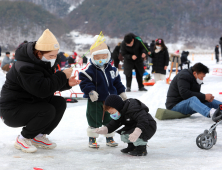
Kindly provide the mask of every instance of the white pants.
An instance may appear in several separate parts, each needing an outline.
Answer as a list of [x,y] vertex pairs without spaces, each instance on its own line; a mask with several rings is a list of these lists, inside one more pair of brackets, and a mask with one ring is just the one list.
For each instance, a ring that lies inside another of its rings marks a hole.
[[165,82],[166,79],[166,75],[158,73],[154,73],[154,78],[155,82],[159,81],[160,80],[164,80]]

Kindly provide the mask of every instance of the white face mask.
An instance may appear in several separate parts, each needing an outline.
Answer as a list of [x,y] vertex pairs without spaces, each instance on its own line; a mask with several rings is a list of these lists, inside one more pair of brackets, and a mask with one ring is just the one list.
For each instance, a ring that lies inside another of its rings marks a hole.
[[157,49],[161,49],[161,46],[156,46]]
[[198,77],[196,80],[199,85],[201,85],[203,82],[203,80],[200,80]]
[[47,60],[44,56],[43,56],[41,60],[46,62],[50,62],[51,63],[51,67],[53,67],[55,63],[56,59]]
[[[196,80],[199,85],[201,85],[203,82],[203,80],[200,80],[198,77]],[[197,74],[196,73],[196,75],[197,75]]]

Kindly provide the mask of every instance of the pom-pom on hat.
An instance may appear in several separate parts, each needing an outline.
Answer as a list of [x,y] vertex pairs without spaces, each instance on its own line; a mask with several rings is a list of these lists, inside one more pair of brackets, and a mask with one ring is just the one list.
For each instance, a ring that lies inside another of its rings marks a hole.
[[36,50],[43,51],[48,51],[59,50],[60,47],[58,42],[56,38],[52,32],[48,29],[46,29],[36,43],[35,48]]

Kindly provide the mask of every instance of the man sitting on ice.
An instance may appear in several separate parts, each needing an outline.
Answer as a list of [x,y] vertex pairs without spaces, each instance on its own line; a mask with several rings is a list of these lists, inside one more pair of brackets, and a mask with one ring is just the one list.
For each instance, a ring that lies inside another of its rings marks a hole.
[[201,63],[196,63],[194,66],[188,69],[185,69],[175,76],[171,83],[167,94],[166,107],[169,110],[176,111],[186,115],[190,114],[199,113],[206,117],[210,118],[214,114],[216,110],[222,102],[215,100],[214,101],[214,96],[211,94],[204,94],[200,92],[201,85],[203,84],[203,78],[205,77],[206,73],[209,73],[209,71],[208,67],[207,67]]

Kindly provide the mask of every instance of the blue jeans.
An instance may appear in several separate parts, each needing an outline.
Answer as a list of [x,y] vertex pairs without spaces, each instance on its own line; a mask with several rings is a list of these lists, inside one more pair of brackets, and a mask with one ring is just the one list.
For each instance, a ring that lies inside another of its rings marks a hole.
[[185,100],[184,100],[179,103],[170,110],[175,111],[176,111],[186,115],[189,114],[199,113],[206,117],[211,117],[209,116],[211,108],[213,108],[217,109],[219,106],[219,104],[222,104],[222,102],[215,100],[214,100],[211,102],[207,102],[203,103],[195,96]]

